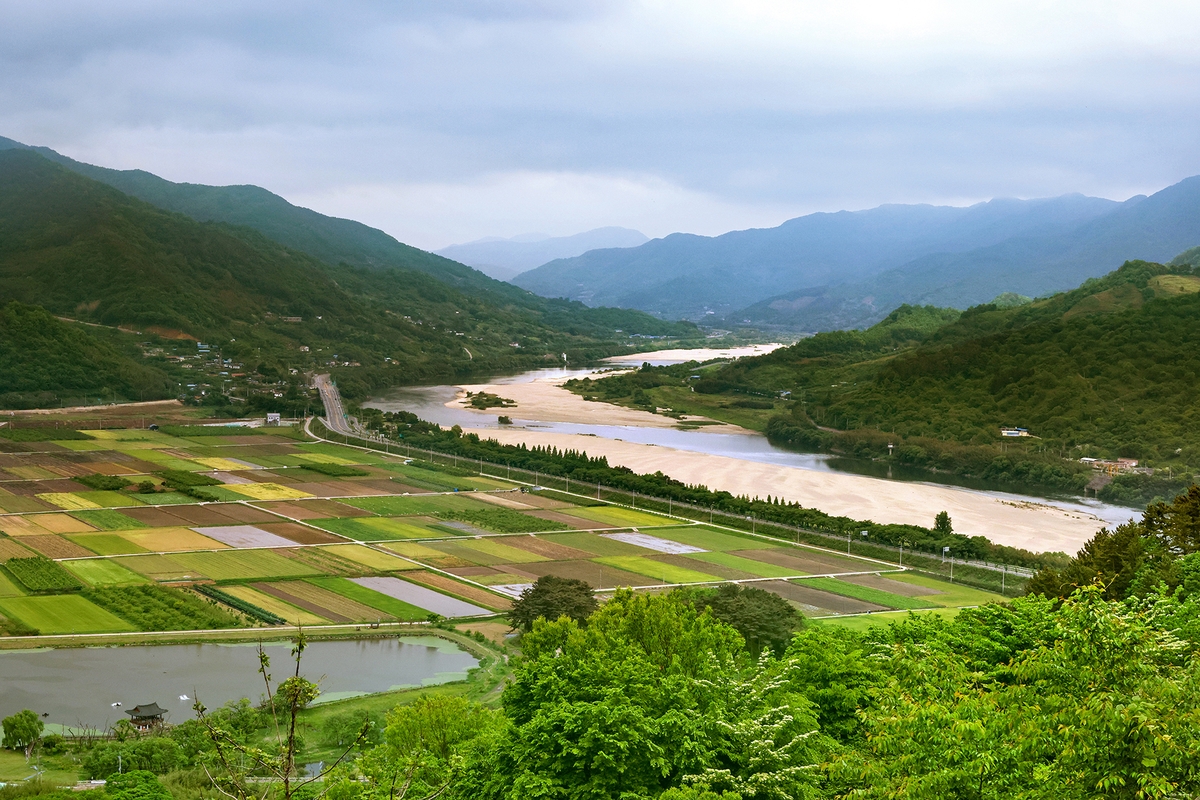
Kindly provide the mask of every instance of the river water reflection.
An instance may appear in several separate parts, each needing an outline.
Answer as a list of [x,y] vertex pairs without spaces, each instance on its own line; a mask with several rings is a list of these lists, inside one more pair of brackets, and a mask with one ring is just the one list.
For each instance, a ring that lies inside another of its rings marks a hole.
[[[521,417],[519,407],[509,412],[515,426],[546,432],[588,435],[642,444],[647,444],[808,470],[841,472],[885,479],[955,487],[1015,502],[1035,502],[1093,515],[1111,525],[1121,524],[1138,514],[1135,510],[1086,498],[1049,495],[1036,496],[1009,492],[990,482],[967,479],[948,474],[932,474],[924,470],[892,466],[868,460],[838,457],[826,454],[797,452],[773,446],[763,435],[718,433],[702,429],[686,430],[670,428],[600,425],[547,421]],[[496,416],[445,405],[456,397],[459,390],[455,384],[418,387],[399,387],[365,404],[386,411],[409,411],[428,421],[447,427],[455,425],[480,429],[500,429]],[[542,369],[514,375],[488,379],[490,384],[509,385],[544,379],[566,379],[597,374],[595,369]]]
[[[122,710],[153,701],[169,711],[168,722],[178,723],[193,717],[192,704],[198,696],[209,709],[246,696],[257,704],[264,690],[255,644],[191,644],[24,651],[0,651],[0,718],[28,707],[50,724],[103,729],[127,717]],[[479,663],[476,658],[448,641],[432,636],[310,642],[303,656],[301,674],[321,686],[320,702],[387,690],[460,680]],[[291,674],[290,642],[275,642],[264,645],[271,659],[271,673],[279,681]]]

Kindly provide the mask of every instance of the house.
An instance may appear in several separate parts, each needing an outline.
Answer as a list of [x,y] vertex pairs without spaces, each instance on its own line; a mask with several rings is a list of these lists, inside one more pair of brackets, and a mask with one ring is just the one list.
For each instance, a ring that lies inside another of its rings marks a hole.
[[1027,437],[1031,436],[1028,430],[1023,428],[1012,428],[1004,427],[999,430],[1002,437]]
[[141,704],[124,712],[130,716],[132,725],[140,732],[145,732],[161,728],[164,723],[164,715],[168,712],[155,702],[148,704]]

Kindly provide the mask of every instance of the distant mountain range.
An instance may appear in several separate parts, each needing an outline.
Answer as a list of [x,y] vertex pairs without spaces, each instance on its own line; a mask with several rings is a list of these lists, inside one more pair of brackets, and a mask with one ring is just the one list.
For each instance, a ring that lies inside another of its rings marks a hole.
[[675,234],[631,249],[593,251],[574,258],[556,260],[515,277],[514,284],[546,296],[571,298],[590,304],[638,308],[666,318],[704,319],[806,330],[826,330],[874,324],[903,303],[969,307],[1006,292],[1037,296],[1074,287],[1087,278],[1105,274],[1129,259],[1163,260],[1200,242],[1200,178],[1190,178],[1148,197],[1138,196],[1121,203],[1077,194],[1038,200],[999,199],[965,208],[892,204],[865,211],[810,214],[773,228],[738,231],[715,237]]
[[649,241],[648,237],[636,230],[618,227],[604,227],[565,237],[552,237],[542,234],[527,234],[507,239],[495,237],[454,245],[438,250],[437,254],[471,266],[498,280],[508,280],[523,272],[553,260],[578,256],[592,250],[635,247]]

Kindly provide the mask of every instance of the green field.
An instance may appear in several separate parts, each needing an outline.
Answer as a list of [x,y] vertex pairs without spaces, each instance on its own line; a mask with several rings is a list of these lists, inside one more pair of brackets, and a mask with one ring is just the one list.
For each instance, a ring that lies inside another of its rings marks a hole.
[[350,498],[339,501],[351,506],[383,516],[432,515],[445,511],[460,509],[481,509],[489,508],[465,496],[449,495],[433,495],[431,496],[387,496]]
[[311,578],[308,582],[352,600],[380,611],[402,621],[420,621],[429,617],[429,612],[355,583],[345,578],[325,577],[323,578]]
[[486,539],[464,539],[453,542],[457,546],[493,556],[499,558],[501,563],[509,563],[513,564],[538,562],[550,560],[548,558],[504,543],[504,538],[490,538]]
[[660,580],[665,583],[689,583],[720,582],[719,577],[697,571],[660,562],[641,556],[612,556],[592,559],[599,563]]
[[146,583],[147,579],[110,559],[89,559],[61,562],[64,567],[91,586],[128,585]]
[[904,596],[831,578],[815,578],[793,581],[799,585],[808,586],[835,594],[900,610],[926,609],[936,605],[928,600]]
[[59,596],[8,598],[0,600],[0,612],[16,619],[43,634],[59,634],[134,631],[134,626],[77,595],[61,595]]
[[605,538],[594,533],[582,532],[569,532],[543,535],[538,537],[548,541],[570,547],[598,556],[636,556],[645,554],[645,549],[619,541]]
[[1009,599],[997,594],[909,572],[889,574],[887,578],[928,588],[940,592],[939,594],[921,595],[922,599],[926,600],[932,605],[947,607],[977,606],[995,602],[1007,602]]
[[103,508],[130,507],[144,505],[135,495],[114,491],[88,491],[74,493],[79,497],[89,501]]
[[206,577],[197,570],[190,569],[164,554],[147,554],[117,558],[112,560],[140,574],[157,581],[190,579],[194,580]]
[[779,545],[779,541],[772,541],[750,536],[743,536],[702,525],[663,528],[657,528],[647,533],[654,536],[667,539],[711,551],[727,551],[774,548]]
[[[93,510],[84,510],[72,512],[72,516],[99,530],[128,530],[148,527],[143,523],[118,511],[108,509],[97,509]],[[156,503],[159,497],[157,494],[154,499]]]
[[952,619],[960,613],[958,608],[929,608],[931,609],[882,612],[876,612],[865,614],[813,618],[808,620],[814,624],[835,626],[861,632],[876,627],[905,620],[911,615],[940,617],[944,619]]
[[400,571],[418,568],[417,564],[363,545],[355,544],[325,546],[319,549],[336,556],[378,571]]
[[668,518],[630,509],[608,506],[601,507],[573,508],[565,511],[572,516],[601,523],[613,527],[649,527],[670,525],[673,521]]
[[800,574],[798,571],[779,566],[721,552],[689,553],[688,558],[730,568],[735,569],[765,578],[775,578],[792,577]]
[[0,571],[0,598],[9,597],[18,597],[23,594],[16,584]]
[[445,535],[444,533],[398,519],[383,517],[349,518],[313,520],[312,524],[334,533],[360,541],[381,541],[401,539],[425,539]]
[[149,551],[146,549],[114,533],[105,533],[103,534],[78,534],[66,536],[69,540],[102,556],[131,554]]
[[304,563],[281,556],[268,550],[248,550],[244,551],[228,550],[228,551],[181,553],[174,554],[169,558],[184,567],[201,573],[217,581],[228,580],[259,580],[271,578],[305,577],[319,574],[319,570]]

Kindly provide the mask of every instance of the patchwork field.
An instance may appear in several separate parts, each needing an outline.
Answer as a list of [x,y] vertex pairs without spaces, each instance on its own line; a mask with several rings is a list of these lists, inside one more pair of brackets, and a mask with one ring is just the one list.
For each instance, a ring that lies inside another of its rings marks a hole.
[[[704,524],[695,524],[554,491],[533,492],[497,478],[453,475],[403,459],[331,444],[299,441],[283,429],[264,429],[181,439],[150,430],[85,432],[91,438],[40,442],[36,451],[6,451],[0,512],[0,607],[5,632],[73,633],[152,629],[181,614],[197,625],[253,624],[255,619],[304,625],[424,620],[430,617],[485,617],[506,611],[525,588],[545,574],[583,580],[602,593],[618,588],[740,581],[776,593],[812,617],[973,605],[996,599],[991,595],[898,570],[889,565]],[[146,480],[157,489],[143,493],[135,489]],[[212,615],[199,614],[198,597]]]

